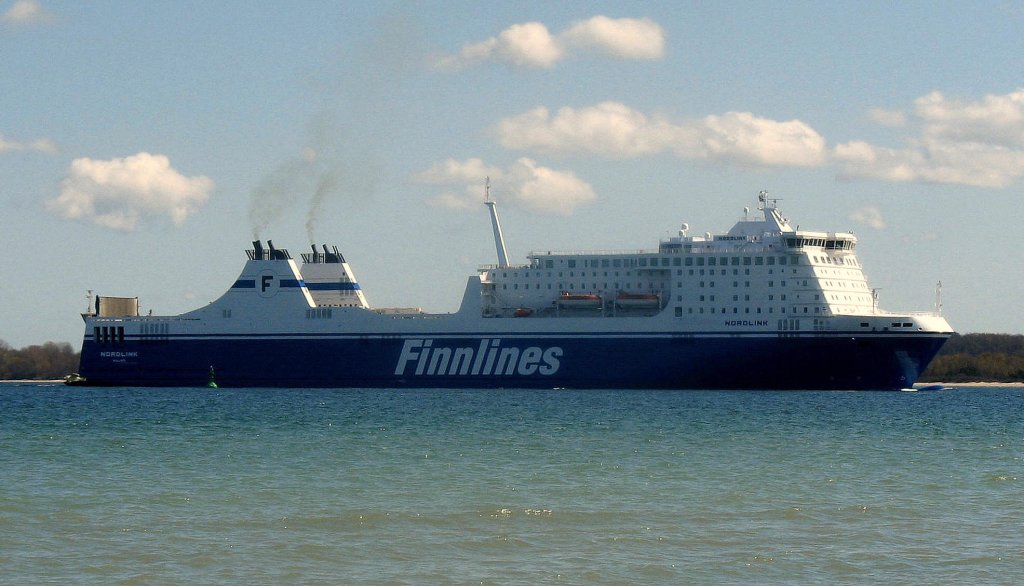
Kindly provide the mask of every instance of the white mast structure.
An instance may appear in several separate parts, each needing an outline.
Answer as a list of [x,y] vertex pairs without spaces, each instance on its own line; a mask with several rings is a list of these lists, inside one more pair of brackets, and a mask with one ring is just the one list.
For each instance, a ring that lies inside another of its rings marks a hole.
[[496,209],[496,202],[490,199],[489,190],[490,184],[488,176],[485,183],[485,204],[489,209],[498,260],[498,268],[505,268],[509,267],[508,259],[505,245]]

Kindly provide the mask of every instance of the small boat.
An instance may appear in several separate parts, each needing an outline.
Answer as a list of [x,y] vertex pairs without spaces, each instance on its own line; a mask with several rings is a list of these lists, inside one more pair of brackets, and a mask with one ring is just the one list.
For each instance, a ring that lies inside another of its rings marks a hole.
[[72,373],[65,376],[63,380],[64,383],[69,386],[84,385],[86,381],[86,379],[78,373]]
[[562,292],[558,300],[558,305],[563,308],[597,308],[601,306],[601,296],[594,294],[575,294],[567,292]]
[[660,304],[660,298],[654,294],[647,294],[623,292],[619,292],[616,298],[616,304],[620,307],[658,307]]
[[517,308],[514,313],[514,317],[528,317],[534,313],[533,309],[527,308]]

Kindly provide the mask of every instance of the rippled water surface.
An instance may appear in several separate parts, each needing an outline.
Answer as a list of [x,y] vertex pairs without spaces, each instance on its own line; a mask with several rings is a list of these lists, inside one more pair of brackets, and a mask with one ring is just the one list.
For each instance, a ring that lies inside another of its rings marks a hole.
[[1024,389],[966,389],[913,393],[460,390],[84,389],[50,385],[0,384],[0,584],[303,584],[326,583],[406,584],[845,583],[1023,583],[1024,577]]

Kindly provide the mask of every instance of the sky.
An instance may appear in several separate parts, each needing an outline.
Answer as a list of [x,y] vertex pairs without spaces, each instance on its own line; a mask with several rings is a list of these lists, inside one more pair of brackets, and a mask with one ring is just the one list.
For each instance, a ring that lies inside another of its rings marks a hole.
[[532,250],[652,249],[686,222],[694,233],[727,231],[766,189],[792,223],[805,230],[852,231],[859,237],[858,256],[884,310],[933,310],[940,280],[942,312],[958,332],[1024,333],[1024,229],[1024,6],[1018,2],[465,2],[461,1],[271,2],[0,1],[0,339],[16,348],[50,341],[80,343],[89,294],[139,297],[142,311],[174,315],[212,302],[235,281],[253,239],[270,239],[297,259],[313,242],[341,248],[372,306],[455,311],[468,276],[496,258],[483,193],[489,176],[512,262],[523,262]]

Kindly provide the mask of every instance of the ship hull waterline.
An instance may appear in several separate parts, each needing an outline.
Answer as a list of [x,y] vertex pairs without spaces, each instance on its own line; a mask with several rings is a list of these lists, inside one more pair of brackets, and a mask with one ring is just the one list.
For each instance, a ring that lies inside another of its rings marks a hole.
[[949,334],[920,335],[858,335],[803,333],[732,335],[673,334],[581,336],[573,334],[536,336],[464,335],[302,335],[192,336],[187,339],[127,340],[115,349],[87,338],[83,345],[80,373],[88,386],[205,386],[213,370],[219,387],[521,388],[728,389],[894,390],[911,386],[947,339]]

